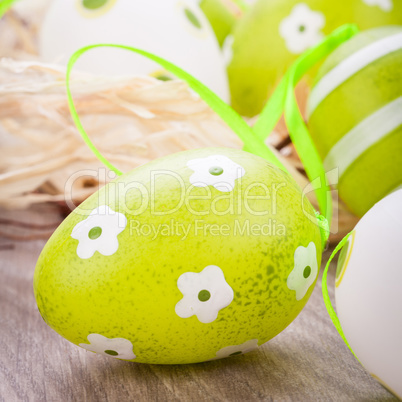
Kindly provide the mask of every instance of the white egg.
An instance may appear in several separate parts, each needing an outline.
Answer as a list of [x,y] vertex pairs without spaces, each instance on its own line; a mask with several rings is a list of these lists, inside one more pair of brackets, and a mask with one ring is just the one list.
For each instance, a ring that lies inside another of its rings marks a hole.
[[397,190],[386,197],[367,212],[355,228],[347,243],[342,250],[338,264],[335,293],[337,313],[346,338],[358,358],[366,369],[388,389],[397,396],[402,399],[402,261],[401,257],[402,247],[402,190]]
[[[212,28],[197,3],[192,0],[53,0],[47,13],[40,32],[39,45],[41,59],[46,62],[66,64],[73,53],[83,46],[100,43],[111,43],[127,45],[149,51],[170,61],[192,74],[227,102],[229,98],[229,94],[225,64]],[[142,74],[165,75],[160,66],[143,57],[121,49],[102,48],[86,53],[77,63],[76,68],[97,74],[137,75]]]

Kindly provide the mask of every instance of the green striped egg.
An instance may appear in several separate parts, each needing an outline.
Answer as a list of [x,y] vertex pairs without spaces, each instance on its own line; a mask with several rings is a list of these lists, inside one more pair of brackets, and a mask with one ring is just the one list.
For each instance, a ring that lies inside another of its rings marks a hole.
[[361,33],[334,51],[326,61],[319,72],[308,100],[307,112],[310,131],[322,158],[327,171],[338,168],[339,172],[338,190],[341,198],[352,212],[359,216],[364,215],[378,200],[402,185],[402,27],[391,26],[374,29]]

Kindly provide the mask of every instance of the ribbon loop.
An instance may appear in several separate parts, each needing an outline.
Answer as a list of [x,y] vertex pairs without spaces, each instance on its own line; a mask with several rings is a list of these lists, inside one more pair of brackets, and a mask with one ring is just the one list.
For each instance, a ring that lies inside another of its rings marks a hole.
[[253,129],[235,111],[208,88],[191,75],[175,65],[164,59],[146,51],[128,46],[115,44],[96,44],[80,49],[72,55],[67,66],[66,81],[67,97],[72,117],[81,135],[88,146],[102,163],[121,176],[121,171],[114,166],[102,155],[89,138],[83,127],[75,107],[70,87],[70,78],[72,69],[79,57],[94,48],[109,47],[130,51],[148,58],[187,83],[223,120],[243,142],[245,150],[263,158],[287,172],[277,155],[264,141],[272,131],[283,113],[291,137],[308,176],[311,181],[318,178],[321,184],[315,190],[321,213],[326,219],[318,219],[324,247],[329,234],[329,228],[332,216],[332,201],[323,164],[298,107],[294,91],[295,87],[305,73],[342,43],[357,34],[358,28],[354,25],[346,25],[337,29],[316,46],[312,48],[299,57],[286,74],[262,112]]
[[278,158],[276,154],[266,145],[262,139],[258,138],[249,125],[228,105],[213,92],[194,77],[180,68],[166,60],[153,54],[143,50],[123,45],[113,44],[95,44],[80,49],[73,54],[70,59],[67,67],[66,78],[66,86],[68,102],[71,114],[79,132],[88,146],[100,161],[117,174],[121,176],[122,172],[110,163],[97,149],[88,136],[81,122],[75,107],[70,87],[70,78],[72,69],[80,56],[89,51],[96,48],[107,47],[117,48],[130,51],[143,56],[157,63],[170,72],[179,78],[187,82],[190,87],[208,104],[239,137],[242,141],[246,150],[254,154],[262,157],[286,172],[287,170]]

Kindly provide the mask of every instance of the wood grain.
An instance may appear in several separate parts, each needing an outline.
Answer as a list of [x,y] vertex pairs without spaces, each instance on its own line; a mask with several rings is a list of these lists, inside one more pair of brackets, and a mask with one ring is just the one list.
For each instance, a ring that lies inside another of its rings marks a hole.
[[[16,242],[2,239],[0,245],[9,245],[0,249],[0,400],[5,402],[22,401],[246,401],[355,401],[394,400],[393,396],[372,378],[350,353],[333,326],[327,314],[322,300],[320,282],[317,286],[307,306],[295,321],[281,334],[255,351],[245,355],[214,362],[182,366],[163,366],[138,364],[120,361],[88,352],[66,341],[45,324],[37,310],[32,287],[32,281],[35,264],[45,241],[40,240]],[[15,214],[0,212],[0,218],[17,219],[38,224],[50,224],[61,219],[55,208],[49,207]],[[32,229],[20,228],[27,235],[32,236]],[[3,227],[1,232],[17,230]]]

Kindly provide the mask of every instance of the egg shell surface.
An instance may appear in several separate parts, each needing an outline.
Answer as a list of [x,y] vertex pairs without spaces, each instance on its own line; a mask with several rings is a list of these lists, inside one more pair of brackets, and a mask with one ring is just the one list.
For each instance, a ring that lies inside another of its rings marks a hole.
[[[327,170],[338,169],[339,175],[338,191],[341,198],[352,212],[362,217],[374,204],[402,184],[402,34],[402,27],[393,26],[377,28],[363,32],[342,45],[331,54],[320,70],[308,100],[309,129]],[[362,66],[358,71],[353,72],[359,62]]]
[[[52,0],[39,33],[39,54],[44,62],[66,64],[73,53],[84,46],[103,43],[124,45],[138,48],[155,54],[177,65],[194,76],[225,100],[229,100],[228,84],[225,64],[219,45],[209,22],[197,3],[189,0]],[[99,48],[83,55],[77,62],[75,69],[97,74],[126,75],[152,74],[157,77],[172,77],[157,64],[142,56],[121,49]]]
[[261,158],[240,150],[220,148],[208,148],[174,154],[139,167],[102,188],[71,213],[55,232],[46,245],[38,261],[34,278],[34,290],[39,310],[46,323],[66,339],[88,350],[135,362],[166,364],[195,363],[247,352],[277,335],[294,320],[306,303],[313,290],[321,260],[321,239],[313,208],[289,175]]
[[365,368],[389,390],[402,400],[402,384],[401,380],[402,370],[402,294],[400,290],[400,284],[402,280],[402,267],[400,255],[402,230],[402,190],[398,190],[377,203],[358,223],[340,255],[337,269],[335,293],[337,313],[345,336],[354,352]]

